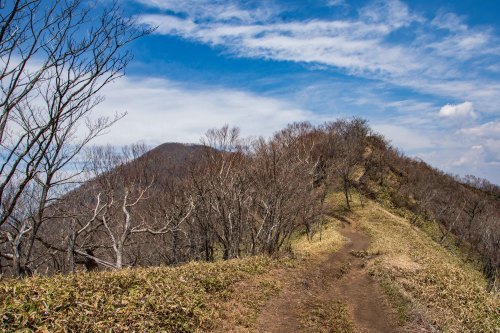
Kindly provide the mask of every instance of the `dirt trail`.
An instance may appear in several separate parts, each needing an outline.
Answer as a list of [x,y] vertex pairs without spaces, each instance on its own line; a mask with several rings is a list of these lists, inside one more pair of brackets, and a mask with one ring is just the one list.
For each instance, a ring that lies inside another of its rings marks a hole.
[[[268,303],[262,310],[257,322],[257,328],[259,332],[287,333],[304,331],[301,324],[301,320],[306,312],[308,305],[334,301],[341,301],[345,303],[350,311],[351,319],[359,332],[381,332],[385,333],[398,332],[398,327],[378,285],[367,273],[363,268],[363,259],[352,256],[351,251],[362,251],[368,248],[370,241],[368,237],[355,229],[352,225],[346,223],[340,233],[349,240],[341,250],[328,255],[321,260],[310,260],[304,269],[296,270],[289,275],[290,282],[279,295],[272,299]],[[335,332],[334,327],[330,332]]]

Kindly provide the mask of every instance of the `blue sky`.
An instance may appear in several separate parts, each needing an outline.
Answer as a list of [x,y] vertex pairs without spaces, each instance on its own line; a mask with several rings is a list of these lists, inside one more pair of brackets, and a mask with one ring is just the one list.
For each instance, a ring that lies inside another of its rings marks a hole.
[[265,1],[177,0],[121,0],[125,14],[135,18],[139,24],[158,27],[155,33],[131,44],[135,56],[124,77],[105,90],[106,101],[99,106],[99,115],[127,110],[128,115],[114,126],[100,141],[122,144],[141,140],[153,145],[169,141],[196,142],[207,129],[228,124],[240,127],[244,135],[268,135],[290,122],[307,120],[315,124],[341,117],[360,116],[369,120],[371,126],[408,155],[418,157],[448,172],[475,175],[500,183],[500,19],[500,1],[415,1],[269,0]]

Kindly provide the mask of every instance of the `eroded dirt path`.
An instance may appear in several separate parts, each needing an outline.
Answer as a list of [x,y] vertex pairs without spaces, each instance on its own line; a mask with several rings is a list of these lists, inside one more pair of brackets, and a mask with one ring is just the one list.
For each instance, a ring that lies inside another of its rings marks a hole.
[[[287,278],[289,282],[279,295],[271,299],[262,310],[257,322],[257,331],[279,333],[304,332],[311,331],[303,326],[304,317],[307,313],[309,304],[320,304],[335,301],[339,301],[347,305],[349,316],[357,332],[381,332],[385,333],[398,332],[398,326],[378,284],[367,273],[363,268],[363,259],[353,256],[351,252],[363,251],[368,248],[370,241],[368,237],[354,228],[351,224],[345,223],[341,233],[348,240],[341,250],[325,256],[318,260],[314,259],[308,261],[303,269],[293,271]],[[325,332],[337,332],[334,327],[322,327]]]

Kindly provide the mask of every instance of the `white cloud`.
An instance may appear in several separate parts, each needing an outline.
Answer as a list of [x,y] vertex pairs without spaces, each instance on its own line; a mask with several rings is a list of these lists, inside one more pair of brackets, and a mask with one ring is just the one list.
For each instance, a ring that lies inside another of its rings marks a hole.
[[347,3],[346,2],[345,0],[329,0],[325,3],[329,6],[335,7],[336,6],[343,6]]
[[[436,126],[439,122],[435,121],[437,113],[423,115],[422,118],[429,118],[429,122],[410,122],[405,116],[397,117],[392,117],[390,122],[377,121],[372,127],[393,142],[395,146],[402,149],[411,156],[418,157],[435,166],[447,172],[464,175],[471,174],[488,179],[500,185],[500,176],[498,172],[500,165],[500,121],[496,120],[479,125],[456,130],[452,127],[444,130],[441,126]],[[401,107],[405,108],[411,106],[411,101],[406,100],[390,103],[391,107]]]
[[407,151],[427,149],[436,147],[436,144],[432,140],[427,133],[423,133],[419,131],[405,126],[388,124],[372,124],[373,129],[382,134],[387,138],[397,147],[403,148]]
[[243,135],[269,135],[294,121],[319,121],[320,119],[311,112],[293,106],[286,102],[277,99],[262,97],[243,91],[227,89],[206,87],[197,88],[185,87],[168,80],[151,78],[143,79],[125,77],[106,87],[104,94],[107,99],[96,108],[96,116],[111,116],[118,112],[128,111],[128,115],[112,126],[107,134],[97,138],[96,143],[101,144],[108,143],[120,145],[140,141],[144,141],[150,144],[158,144],[172,141],[197,143],[202,135],[209,129],[227,124],[240,127]]
[[[479,176],[488,176],[498,182],[498,175],[492,175],[490,168],[500,157],[498,137],[500,122],[496,121],[456,131],[457,127],[479,119],[479,114],[486,116],[499,113],[500,80],[495,76],[500,53],[499,39],[494,30],[484,26],[478,27],[468,26],[464,18],[452,13],[439,13],[434,18],[426,19],[411,10],[405,3],[396,0],[374,1],[359,10],[357,17],[328,19],[290,20],[283,21],[278,14],[280,9],[271,6],[255,8],[249,7],[252,2],[193,0],[135,0],[159,8],[158,14],[139,15],[141,22],[159,26],[157,33],[173,35],[195,42],[223,48],[226,55],[305,63],[314,68],[335,69],[356,77],[367,78],[384,86],[403,87],[449,100],[466,101],[458,104],[436,105],[436,99],[431,98],[432,102],[405,100],[387,103],[382,96],[359,96],[349,91],[348,97],[339,94],[344,106],[350,97],[352,106],[369,105],[376,100],[381,109],[396,113],[389,123],[374,126],[399,146],[412,154],[421,153],[446,171],[467,173],[467,165],[476,168]],[[195,103],[187,102],[191,97],[202,100],[213,109],[219,108],[221,117],[202,129],[183,125],[194,138],[214,123],[224,122],[222,116],[241,122],[248,110],[238,104],[238,114],[231,118],[228,98],[218,105],[208,95],[214,93],[223,99],[223,90],[205,89],[189,92],[166,81],[164,88],[166,96],[186,101],[189,116],[205,119],[202,113],[194,112]],[[292,110],[292,120],[314,117],[312,113],[298,109],[282,101],[272,99],[275,110]],[[270,102],[252,94],[230,90],[230,95],[235,96],[239,93],[258,104]],[[257,117],[249,123],[251,130],[259,129],[258,122],[267,124],[266,119]],[[281,115],[272,124],[286,124]],[[342,1],[331,0],[330,5],[342,4]],[[166,101],[168,111],[176,109]],[[406,36],[403,42],[393,36]],[[307,105],[295,97],[295,102]],[[256,133],[271,133],[270,129]],[[336,106],[335,110],[341,110],[343,106]],[[174,127],[170,133],[179,132]],[[360,91],[363,87],[356,87],[355,91]],[[165,114],[174,115],[173,110]]]
[[459,160],[453,162],[453,166],[457,167],[466,165],[471,166],[476,166],[485,159],[485,151],[483,146],[481,145],[477,145],[473,146],[462,155]]
[[158,33],[167,35],[172,34],[186,35],[197,30],[197,26],[192,20],[188,19],[181,19],[174,16],[156,15],[138,16],[138,23],[145,24],[153,26],[157,28],[156,32]]
[[468,31],[467,32],[448,36],[440,40],[435,41],[428,44],[425,47],[433,49],[437,54],[444,57],[458,59],[462,61],[473,58],[478,56],[491,54],[494,55],[498,52],[498,48],[489,46],[495,44],[491,41],[492,37],[489,33],[481,31],[474,32]]
[[244,25],[230,25],[218,23],[197,24],[196,29],[191,28],[193,23],[191,19],[180,20],[172,20],[169,15],[143,15],[139,17],[140,22],[159,26],[158,33],[169,34],[177,34],[188,39],[192,39],[213,45],[223,45],[228,47],[233,54],[243,57],[267,58],[277,60],[316,63],[343,68],[353,74],[402,75],[406,72],[424,69],[413,52],[404,48],[383,43],[383,39],[395,28],[391,23],[378,22],[348,21],[328,21],[314,20],[305,22],[276,23]]
[[171,11],[175,13],[187,15],[192,18],[199,20],[205,20],[209,19],[221,22],[235,22],[248,24],[268,19],[277,14],[277,8],[268,3],[262,3],[256,8],[242,8],[241,3],[232,0],[224,1],[202,0],[135,0],[147,6],[159,8],[158,9]]
[[[485,172],[493,172],[500,167],[500,148],[498,148],[500,144],[500,140],[488,140],[483,144],[475,145],[464,151],[461,155],[459,159],[452,164],[455,167],[463,167],[474,172],[480,171]],[[490,178],[498,182],[498,174],[494,174],[494,176]]]
[[499,72],[500,74],[500,64],[497,63],[495,64],[490,65],[486,68],[490,71],[495,72]]
[[447,104],[441,108],[439,112],[439,116],[443,117],[459,119],[462,118],[471,118],[473,119],[477,117],[477,115],[474,110],[473,103],[467,101],[460,104]]
[[461,32],[466,31],[468,28],[464,21],[462,17],[460,17],[454,13],[442,12],[437,15],[432,21],[431,24],[436,27],[440,29],[445,29],[454,32],[460,31]]
[[385,103],[385,106],[388,107],[395,108],[397,111],[405,113],[405,115],[409,115],[410,113],[421,114],[429,113],[434,107],[433,103],[422,101],[411,99],[407,99],[405,100],[401,100]]
[[369,22],[388,24],[394,29],[409,25],[413,22],[423,22],[424,20],[421,16],[410,13],[408,6],[404,3],[398,0],[377,0],[360,9],[360,16],[362,20],[366,20]]
[[463,129],[460,132],[467,135],[474,136],[480,138],[485,138],[500,139],[500,120],[496,120],[474,127]]

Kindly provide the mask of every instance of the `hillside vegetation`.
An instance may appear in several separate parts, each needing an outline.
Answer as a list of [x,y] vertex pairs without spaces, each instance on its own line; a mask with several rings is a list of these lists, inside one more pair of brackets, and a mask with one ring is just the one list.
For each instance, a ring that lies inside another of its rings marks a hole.
[[86,157],[87,172],[93,176],[80,186],[60,197],[54,197],[51,204],[39,210],[35,194],[20,198],[19,210],[15,210],[10,221],[0,227],[0,273],[6,276],[18,276],[112,269],[140,266],[174,265],[195,260],[210,261],[258,255],[274,255],[289,249],[291,239],[297,230],[304,228],[310,240],[322,227],[326,194],[332,189],[343,192],[342,199],[349,211],[353,195],[362,195],[387,204],[405,214],[414,226],[421,227],[431,220],[438,229],[437,241],[445,246],[453,239],[457,246],[468,249],[468,256],[479,257],[491,288],[496,288],[500,258],[498,244],[500,240],[500,189],[487,181],[471,177],[463,179],[436,170],[422,161],[405,157],[369,128],[365,120],[355,118],[337,120],[317,126],[306,123],[292,124],[268,138],[245,139],[240,137],[238,129],[226,127],[208,130],[200,145],[166,144],[148,152],[144,145],[136,145],[120,149],[113,147],[93,147]]
[[[3,281],[0,285],[2,330],[9,332],[21,329],[52,332],[75,331],[197,332],[214,331],[256,331],[256,320],[265,304],[290,283],[290,277],[309,269],[327,255],[338,250],[344,242],[339,234],[342,223],[337,218],[328,218],[320,238],[318,233],[310,242],[306,233],[299,232],[293,237],[292,250],[296,259],[273,259],[269,257],[255,257],[210,263],[190,263],[176,268],[168,267],[127,269],[116,272],[101,272],[49,277],[34,277],[16,281]],[[349,221],[361,230],[370,235],[372,244],[367,252],[352,254],[365,259],[366,269],[382,286],[402,328],[411,331],[422,327],[444,332],[494,332],[500,326],[499,297],[487,291],[487,281],[477,269],[438,244],[426,233],[411,225],[408,220],[395,215],[376,202],[365,200],[363,207],[356,201],[351,212],[345,211],[338,195],[332,195],[326,200],[333,205],[332,214]],[[303,315],[304,331],[316,331],[322,325],[338,326],[341,332],[357,332],[349,309],[350,305],[333,298],[329,304],[318,303]]]
[[[84,273],[70,276],[34,277],[18,281],[5,281],[0,283],[0,331],[13,332],[18,330],[45,332],[202,332],[216,328],[222,319],[223,304],[231,299],[241,297],[234,288],[238,282],[266,272],[271,269],[286,265],[286,261],[273,260],[266,257],[252,257],[252,258],[213,263],[191,263],[175,268],[168,267],[129,269],[113,272]],[[275,291],[275,285],[261,284],[254,296],[258,299]],[[256,300],[249,298],[249,302]]]
[[[419,160],[405,157],[369,128],[365,120],[356,118],[339,120],[316,126],[306,123],[291,124],[268,139],[241,139],[237,128],[210,129],[200,145],[165,144],[147,153],[144,146],[92,148],[87,157],[91,179],[34,213],[40,207],[32,197],[24,197],[9,223],[0,226],[1,322],[4,331],[164,331],[181,332],[265,330],[269,325],[290,331],[321,331],[321,327],[341,325],[345,332],[367,329],[377,322],[379,331],[396,332],[396,325],[409,332],[419,330],[453,332],[494,332],[499,326],[498,282],[500,258],[500,188],[482,179],[448,175]],[[299,301],[290,307],[290,299]]]
[[0,103],[2,107],[0,125],[0,332],[205,332],[209,331],[346,332],[375,331],[389,333],[405,331],[486,332],[499,331],[498,283],[500,275],[500,187],[473,176],[458,177],[434,168],[419,159],[406,157],[360,118],[338,119],[316,125],[306,122],[290,124],[269,137],[241,137],[239,129],[226,126],[208,130],[198,145],[167,143],[150,150],[144,143],[126,147],[89,145],[126,114],[101,117],[93,113],[108,85],[120,77],[132,59],[132,42],[156,31],[121,12],[118,0],[94,7],[84,0],[0,0]]
[[500,326],[500,300],[497,294],[488,292],[488,281],[474,263],[465,261],[433,240],[430,235],[412,226],[408,220],[395,215],[375,202],[370,201],[349,215],[351,219],[359,221],[361,228],[371,236],[372,244],[367,254],[373,256],[366,268],[381,282],[393,303],[402,322],[419,321],[441,332],[496,332]]

